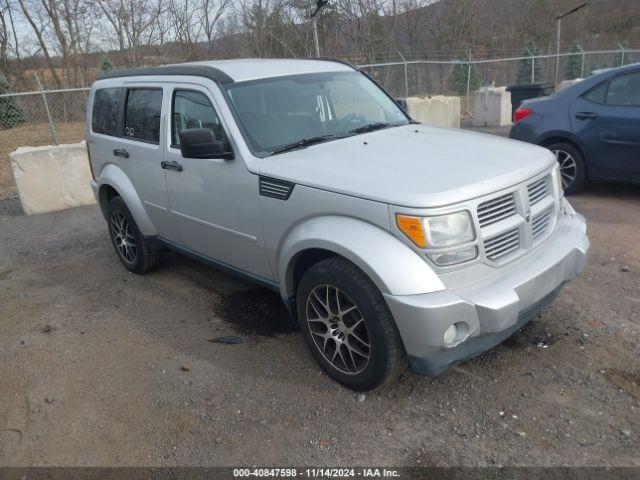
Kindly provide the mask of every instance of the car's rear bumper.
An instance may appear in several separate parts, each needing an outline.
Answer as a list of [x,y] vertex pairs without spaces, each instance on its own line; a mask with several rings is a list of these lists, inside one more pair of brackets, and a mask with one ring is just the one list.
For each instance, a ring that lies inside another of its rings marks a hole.
[[[400,296],[384,295],[395,319],[413,370],[417,373],[435,375],[500,343],[520,328],[551,302],[564,283],[578,276],[586,263],[589,241],[586,235],[586,224],[582,216],[573,213],[562,215],[551,238],[538,248],[520,260],[502,276],[476,282],[462,289],[448,290],[420,295]],[[461,334],[459,343],[451,347],[444,345],[444,333],[453,324],[459,325]]]

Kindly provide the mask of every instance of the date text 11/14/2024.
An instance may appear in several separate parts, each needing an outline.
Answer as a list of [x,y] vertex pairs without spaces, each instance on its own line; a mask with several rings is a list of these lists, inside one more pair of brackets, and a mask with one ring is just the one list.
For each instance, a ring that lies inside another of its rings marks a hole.
[[263,477],[290,478],[299,477],[322,478],[353,478],[357,477],[370,478],[397,478],[401,476],[397,470],[382,468],[307,468],[303,469],[289,468],[241,468],[233,470],[233,477]]

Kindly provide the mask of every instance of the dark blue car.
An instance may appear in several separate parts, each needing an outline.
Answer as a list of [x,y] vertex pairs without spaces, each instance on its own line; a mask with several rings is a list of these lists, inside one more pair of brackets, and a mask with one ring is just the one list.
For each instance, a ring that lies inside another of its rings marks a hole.
[[556,154],[561,169],[563,185],[566,193],[573,193],[579,190],[587,180],[640,183],[640,63],[600,73],[549,97],[526,100],[516,111],[510,137],[549,148]]

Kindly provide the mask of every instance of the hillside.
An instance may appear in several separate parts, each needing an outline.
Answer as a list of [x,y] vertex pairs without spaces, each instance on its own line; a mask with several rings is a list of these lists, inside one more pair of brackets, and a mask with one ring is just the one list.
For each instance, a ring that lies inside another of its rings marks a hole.
[[[417,58],[450,58],[458,52],[471,48],[477,56],[494,57],[503,57],[520,54],[526,40],[533,39],[542,53],[555,52],[556,23],[555,17],[585,2],[579,0],[441,0],[430,5],[412,10],[385,20],[388,25],[395,24],[397,43],[406,52]],[[618,49],[618,42],[625,42],[633,48],[640,49],[640,0],[590,0],[589,6],[563,20],[561,49],[567,51],[575,40],[586,50]]]

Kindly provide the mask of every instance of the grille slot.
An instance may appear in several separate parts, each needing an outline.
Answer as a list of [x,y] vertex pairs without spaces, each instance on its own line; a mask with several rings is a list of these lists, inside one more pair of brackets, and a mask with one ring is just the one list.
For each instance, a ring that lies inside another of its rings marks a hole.
[[485,256],[494,261],[499,259],[517,250],[520,245],[520,235],[518,227],[484,241]]
[[548,180],[549,176],[532,183],[527,186],[530,204],[533,205],[537,203],[549,195],[549,184]]
[[281,180],[265,177],[260,177],[259,182],[259,195],[287,201],[290,196],[295,185],[295,184]]
[[546,232],[551,220],[551,210],[549,209],[539,214],[533,219],[532,224],[532,234],[534,239],[536,239],[543,235]]
[[484,227],[492,224],[516,214],[516,207],[514,193],[510,193],[485,202],[479,205],[477,210],[480,226]]

